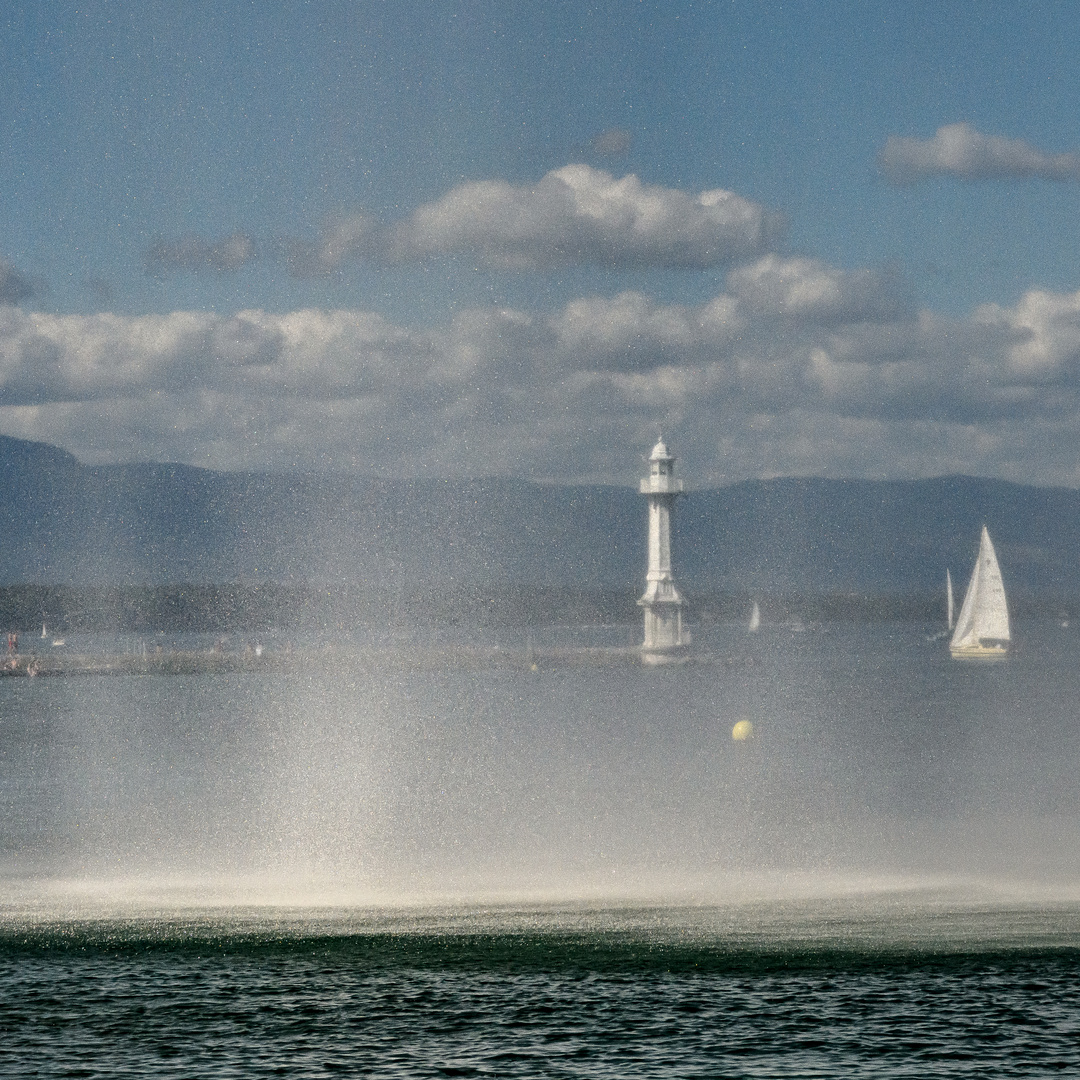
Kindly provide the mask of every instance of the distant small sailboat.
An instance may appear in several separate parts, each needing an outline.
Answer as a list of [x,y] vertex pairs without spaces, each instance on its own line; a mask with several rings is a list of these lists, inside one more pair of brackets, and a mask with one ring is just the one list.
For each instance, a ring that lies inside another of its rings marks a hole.
[[947,627],[927,636],[926,640],[930,642],[936,642],[949,635],[953,630],[955,622],[954,614],[955,610],[954,597],[950,571],[947,568],[946,576]]
[[47,629],[44,621],[42,627],[41,638],[43,639],[47,638]]
[[761,624],[761,615],[758,603],[754,601],[748,628],[748,632],[753,633],[757,631]]
[[1006,597],[997,558],[987,528],[983,526],[979,550],[974,569],[957,620],[955,631],[950,643],[950,651],[953,658],[982,659],[996,659],[1005,657],[1011,636]]

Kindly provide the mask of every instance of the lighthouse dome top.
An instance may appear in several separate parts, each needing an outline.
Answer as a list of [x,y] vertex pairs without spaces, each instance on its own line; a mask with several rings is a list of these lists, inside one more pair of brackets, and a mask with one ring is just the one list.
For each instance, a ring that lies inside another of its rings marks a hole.
[[661,437],[656,443],[651,452],[649,461],[674,461],[674,456],[669,451]]
[[674,479],[674,468],[675,456],[670,452],[661,438],[654,447],[649,458],[651,474],[640,482],[640,491],[644,494],[663,496],[677,495],[683,491],[682,481]]

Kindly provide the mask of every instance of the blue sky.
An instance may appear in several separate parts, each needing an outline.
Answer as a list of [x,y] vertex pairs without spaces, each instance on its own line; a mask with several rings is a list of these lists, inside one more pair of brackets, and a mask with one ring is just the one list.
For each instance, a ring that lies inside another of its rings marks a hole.
[[0,432],[61,444],[87,461],[178,460],[217,467],[374,469],[408,475],[506,474],[629,482],[660,426],[700,484],[777,474],[912,476],[962,471],[1041,483],[1080,484],[1078,446],[1080,125],[1079,22],[1068,5],[977,3],[364,3],[15,3],[1,17],[3,132],[0,154]]

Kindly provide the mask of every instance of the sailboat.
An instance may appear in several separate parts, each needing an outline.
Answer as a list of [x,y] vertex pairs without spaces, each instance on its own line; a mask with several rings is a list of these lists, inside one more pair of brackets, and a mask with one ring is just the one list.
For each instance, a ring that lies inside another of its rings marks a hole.
[[930,642],[936,642],[952,633],[955,623],[955,603],[950,571],[946,569],[946,593],[947,627],[927,636],[926,640]]
[[982,530],[978,557],[959,614],[950,647],[953,658],[987,659],[1004,658],[1011,635],[1004,587],[995,552],[985,525]]
[[759,629],[761,622],[761,615],[758,603],[754,601],[748,628],[748,632],[754,633]]

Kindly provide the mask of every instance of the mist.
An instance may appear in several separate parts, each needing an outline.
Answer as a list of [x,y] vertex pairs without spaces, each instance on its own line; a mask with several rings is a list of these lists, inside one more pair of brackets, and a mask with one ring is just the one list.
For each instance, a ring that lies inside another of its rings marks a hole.
[[[340,655],[305,676],[273,674],[5,681],[3,873],[8,899],[36,895],[181,903],[408,904],[443,902],[629,902],[705,904],[742,898],[944,889],[969,898],[1071,896],[1080,880],[1080,809],[1071,766],[1076,749],[1073,639],[1036,622],[1022,628],[1017,654],[1000,667],[955,664],[913,623],[853,626],[822,625],[802,633],[774,624],[750,639],[741,625],[717,628],[688,665],[650,670],[628,661],[596,667],[542,660],[534,670],[506,663],[420,666],[387,653]],[[753,739],[733,741],[732,726],[743,718],[753,722]],[[1044,681],[1048,655],[1056,672],[1054,684]]]

